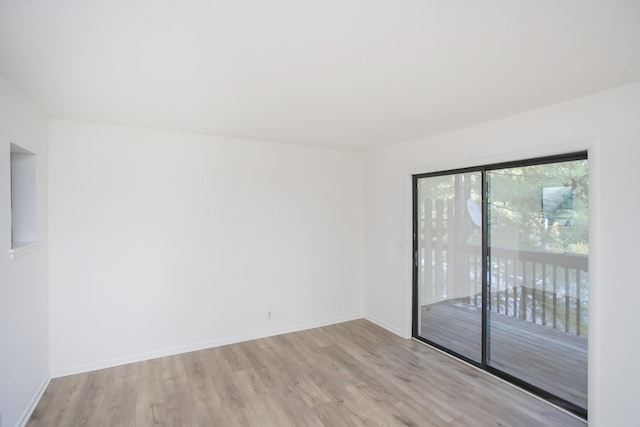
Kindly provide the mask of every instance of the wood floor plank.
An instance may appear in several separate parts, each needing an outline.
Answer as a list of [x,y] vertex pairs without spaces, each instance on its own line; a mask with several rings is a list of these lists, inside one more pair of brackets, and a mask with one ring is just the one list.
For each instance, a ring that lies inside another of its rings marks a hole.
[[186,375],[174,376],[164,379],[163,384],[165,399],[165,411],[166,425],[171,426],[197,427],[198,423],[194,403],[191,394],[191,389]]
[[203,358],[207,356],[202,351],[197,352],[187,353],[182,355],[185,374],[191,387],[191,395],[194,400],[220,400],[219,396],[207,371],[207,367]]
[[[116,371],[115,369],[104,369],[93,372],[96,374],[95,387],[95,392],[93,397],[90,401],[88,407],[88,411],[85,424],[80,425],[92,426],[93,425],[98,426],[107,425],[110,407],[109,398],[113,381]],[[72,377],[80,377],[88,374],[73,375]],[[61,426],[64,424],[55,424],[55,426]],[[79,411],[86,408],[77,408]]]
[[163,384],[163,374],[162,359],[154,359],[138,363],[138,404],[141,405],[164,402]]
[[162,378],[165,379],[177,377],[186,375],[185,374],[183,359],[180,355],[176,355],[165,357],[160,359],[162,364]]
[[272,402],[278,406],[281,410],[286,419],[287,425],[299,427],[323,427],[324,425],[317,416],[313,413],[305,402],[298,398],[292,390],[282,387],[270,390],[269,395]]
[[438,426],[585,426],[586,423],[483,372],[422,344],[401,338],[363,319],[326,327],[152,360],[52,380],[28,423],[28,427],[123,426],[261,426]]
[[111,368],[114,372],[113,381],[110,391],[109,398],[109,402],[110,406],[109,410],[108,425],[114,425],[136,427],[136,418],[138,374],[138,364],[130,364]]

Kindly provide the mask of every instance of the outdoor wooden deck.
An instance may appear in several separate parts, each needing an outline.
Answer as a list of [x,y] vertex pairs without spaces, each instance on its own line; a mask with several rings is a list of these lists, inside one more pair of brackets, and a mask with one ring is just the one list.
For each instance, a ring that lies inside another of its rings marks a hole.
[[[491,366],[521,379],[583,408],[587,408],[587,337],[580,336],[518,319],[494,312],[490,312],[490,349],[489,362]],[[481,324],[481,312],[479,308],[462,303],[458,300],[423,306],[421,316],[421,336],[473,359],[480,358],[481,346],[480,328]]]

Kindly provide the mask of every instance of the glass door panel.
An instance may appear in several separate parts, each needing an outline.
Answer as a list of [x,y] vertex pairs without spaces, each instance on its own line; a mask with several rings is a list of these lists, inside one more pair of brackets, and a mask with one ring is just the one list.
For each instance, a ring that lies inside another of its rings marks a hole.
[[416,312],[414,319],[414,335],[478,363],[482,361],[482,215],[481,211],[482,173],[475,172],[423,177],[416,180],[416,257],[415,261],[416,275],[414,303]]
[[588,203],[587,159],[491,170],[487,170],[488,194],[488,247],[490,271],[487,304],[488,322],[487,365],[499,370],[582,408],[587,408],[587,343],[589,294],[588,283]]

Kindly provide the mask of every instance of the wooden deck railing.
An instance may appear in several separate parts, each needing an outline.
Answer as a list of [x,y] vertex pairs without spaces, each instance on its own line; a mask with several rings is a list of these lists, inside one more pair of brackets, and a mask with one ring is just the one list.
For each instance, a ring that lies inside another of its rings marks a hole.
[[[491,311],[578,335],[586,335],[588,327],[588,257],[584,255],[517,250],[491,247],[491,271],[489,277],[490,286],[487,304]],[[421,285],[421,304],[426,305],[448,300],[466,300],[473,306],[481,307],[482,283],[482,259],[479,246],[470,246],[464,243],[465,238],[458,235],[461,225],[456,215],[453,200],[433,200],[425,199],[424,206],[426,223],[433,226],[423,227],[418,249],[418,281]],[[458,242],[450,246],[449,242]]]
[[[490,291],[488,295],[487,305],[490,311],[571,333],[578,335],[586,335],[588,327],[588,257],[584,255],[553,253],[497,248],[491,248]],[[436,256],[436,248],[432,249],[432,259],[428,268],[433,283],[439,284],[430,288],[434,291],[425,303],[431,303],[449,299],[463,300],[472,306],[481,307],[482,291],[481,257],[477,255],[476,247],[465,252],[458,264],[463,264],[468,273],[463,276],[457,274],[455,279],[449,274],[447,261],[437,264],[432,261],[450,259],[447,249],[448,245],[444,244],[438,249],[442,251],[440,256]],[[461,297],[461,289],[468,297]]]
[[[586,335],[588,327],[588,257],[583,255],[491,248],[490,294],[487,301],[490,311],[504,314],[534,323],[539,324],[579,335]],[[473,298],[473,305],[480,302],[477,298]]]

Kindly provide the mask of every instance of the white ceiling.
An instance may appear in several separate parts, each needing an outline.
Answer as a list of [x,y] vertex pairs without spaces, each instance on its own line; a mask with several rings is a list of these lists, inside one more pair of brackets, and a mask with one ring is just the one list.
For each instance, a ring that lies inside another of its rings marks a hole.
[[0,73],[50,115],[58,117],[274,141],[362,150],[398,143],[545,106],[640,79],[640,0],[385,0],[0,0]]

